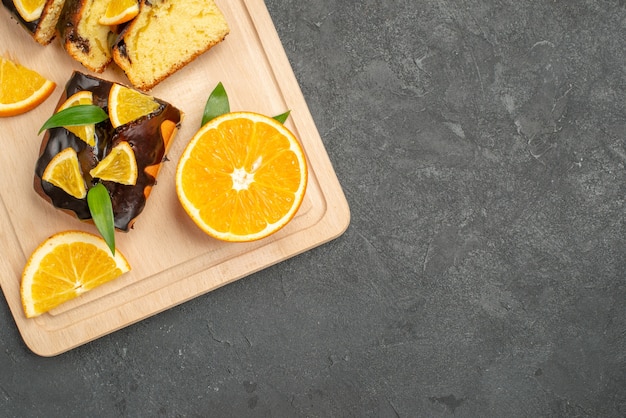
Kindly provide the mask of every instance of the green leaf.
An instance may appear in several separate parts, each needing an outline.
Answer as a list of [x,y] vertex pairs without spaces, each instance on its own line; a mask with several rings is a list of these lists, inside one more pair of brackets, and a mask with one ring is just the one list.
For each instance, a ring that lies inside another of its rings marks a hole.
[[104,239],[111,250],[112,254],[115,254],[115,235],[114,218],[111,199],[107,189],[102,183],[98,183],[97,185],[89,189],[87,196],[88,205],[93,221],[101,235]]
[[76,105],[67,108],[56,113],[49,118],[39,130],[39,134],[47,129],[58,127],[86,125],[98,123],[108,119],[108,115],[101,107],[94,105]]
[[219,82],[210,95],[206,103],[204,110],[201,126],[203,126],[208,122],[216,117],[226,113],[230,112],[229,100],[223,84]]
[[272,117],[276,120],[283,124],[284,124],[288,117],[289,117],[291,110],[289,110],[279,115]]

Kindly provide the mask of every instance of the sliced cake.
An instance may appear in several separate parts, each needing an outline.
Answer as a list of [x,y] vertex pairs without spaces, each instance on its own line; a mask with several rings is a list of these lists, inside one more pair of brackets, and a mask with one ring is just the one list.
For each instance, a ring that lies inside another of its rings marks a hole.
[[[115,227],[122,231],[129,231],[144,208],[163,162],[182,120],[182,112],[169,103],[121,85],[95,77],[75,72],[67,83],[56,111],[79,104],[92,104],[100,107],[111,115],[105,121],[89,125],[50,128],[45,132],[35,169],[34,188],[39,195],[56,207],[82,220],[90,220],[91,216],[86,196],[88,190],[99,183],[103,184],[111,196]],[[141,95],[139,101],[149,102],[149,110],[136,112],[132,107],[137,101],[137,95]],[[116,160],[121,164],[130,164],[132,170],[125,171],[122,177],[116,173]],[[128,110],[129,101],[133,103]]]
[[124,72],[133,86],[142,90],[149,90],[164,79],[186,65],[224,39],[229,32],[229,27],[222,13],[213,0],[141,0],[139,14],[123,30],[113,46],[112,51],[114,61]]
[[100,24],[99,19],[104,15],[109,2],[108,0],[66,0],[65,4],[57,25],[61,43],[66,51],[76,60],[88,69],[97,73],[102,73],[112,60],[110,45],[115,35],[110,26]]
[[33,10],[29,10],[20,2],[14,2],[14,0],[2,0],[3,5],[10,11],[12,15],[33,37],[40,45],[47,45],[56,37],[56,26],[61,13],[64,6],[65,0],[46,0],[41,8],[38,7]]

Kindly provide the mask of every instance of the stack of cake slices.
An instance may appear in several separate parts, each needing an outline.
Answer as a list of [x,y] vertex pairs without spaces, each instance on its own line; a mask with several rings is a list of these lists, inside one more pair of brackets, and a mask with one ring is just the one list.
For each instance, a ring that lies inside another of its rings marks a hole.
[[139,0],[139,13],[131,20],[120,25],[103,25],[100,20],[111,0],[46,0],[40,12],[26,16],[21,11],[17,0],[2,0],[4,5],[39,44],[48,45],[57,35],[66,51],[87,69],[100,74],[113,62],[122,69],[134,87],[146,92],[211,48],[225,39],[230,30],[224,15],[213,0]]

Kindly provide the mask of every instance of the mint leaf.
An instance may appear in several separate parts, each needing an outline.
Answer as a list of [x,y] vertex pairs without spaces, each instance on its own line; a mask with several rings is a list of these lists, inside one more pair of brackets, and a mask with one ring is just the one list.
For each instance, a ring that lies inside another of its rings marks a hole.
[[273,118],[283,124],[285,123],[291,112],[290,110],[278,115],[273,117]]
[[95,225],[109,247],[113,255],[115,254],[115,235],[114,218],[111,199],[107,189],[102,183],[98,183],[97,185],[89,189],[87,196],[88,207]]
[[203,126],[208,122],[216,117],[226,113],[230,112],[229,100],[223,84],[219,82],[210,95],[206,103],[204,110],[201,126]]
[[94,105],[76,105],[67,108],[56,113],[49,118],[40,129],[38,133],[40,133],[47,129],[58,127],[71,126],[78,126],[98,123],[108,119],[108,115],[101,107]]

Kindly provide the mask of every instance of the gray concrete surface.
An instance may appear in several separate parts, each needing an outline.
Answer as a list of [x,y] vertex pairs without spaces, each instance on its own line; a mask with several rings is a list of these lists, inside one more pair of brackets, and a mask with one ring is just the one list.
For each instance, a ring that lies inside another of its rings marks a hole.
[[0,416],[7,417],[606,417],[626,417],[626,250],[624,197],[626,189],[626,6],[624,0],[339,0],[267,0],[267,4],[351,206],[352,222],[346,233],[337,240],[164,313],[50,360],[31,354],[23,344],[3,298],[0,302]]

